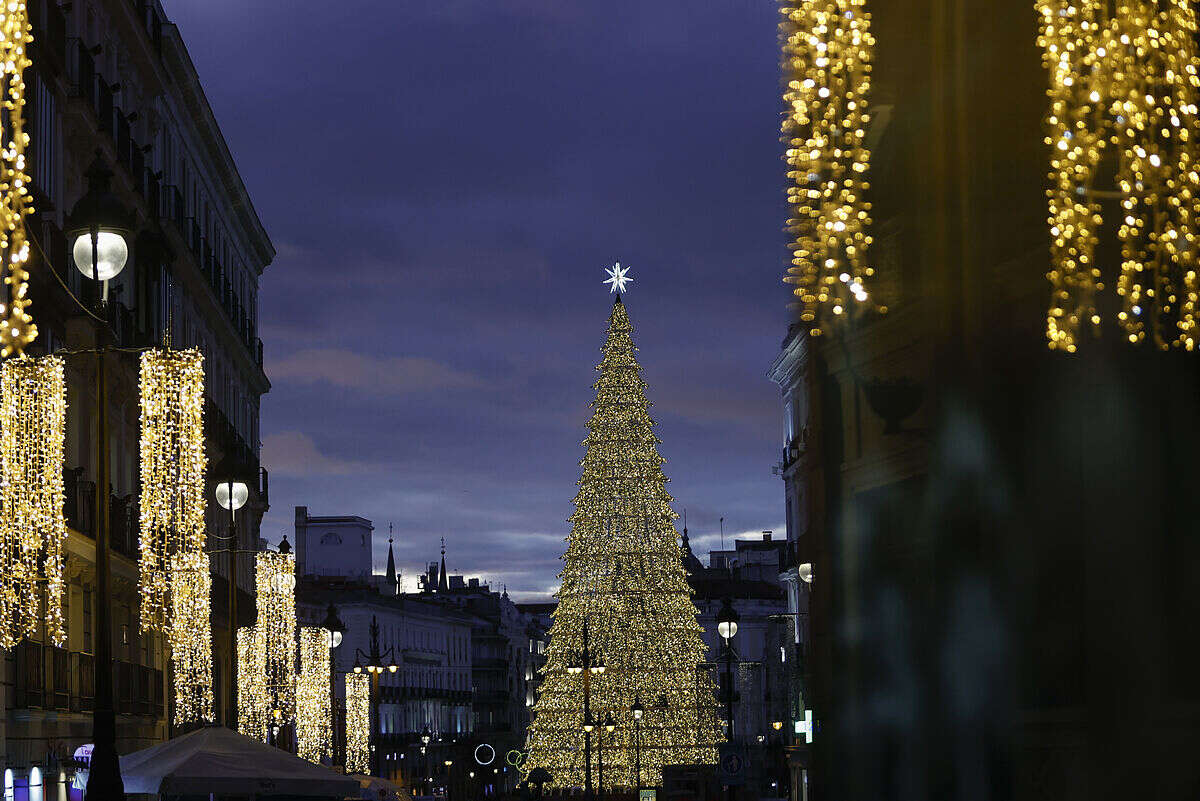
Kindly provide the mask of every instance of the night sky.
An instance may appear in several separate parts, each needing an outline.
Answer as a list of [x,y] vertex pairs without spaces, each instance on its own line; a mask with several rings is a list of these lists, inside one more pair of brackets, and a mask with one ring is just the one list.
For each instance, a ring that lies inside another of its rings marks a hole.
[[634,279],[626,295],[677,512],[685,509],[699,555],[719,546],[718,517],[728,534],[772,530],[784,536],[782,482],[770,472],[783,443],[778,389],[765,377],[786,328],[784,169],[777,137],[779,76],[774,3],[743,0],[403,0],[248,2],[244,0],[162,0],[168,15],[177,23],[250,194],[279,254],[262,279],[261,332],[272,390],[262,402],[262,461],[270,473],[271,508],[261,530],[272,543],[292,530],[293,506],[306,504],[313,515],[357,514],[375,521],[377,570],[383,570],[390,521],[407,591],[445,536],[449,569],[504,583],[518,600],[542,597],[555,587],[610,302],[604,269],[619,259]]

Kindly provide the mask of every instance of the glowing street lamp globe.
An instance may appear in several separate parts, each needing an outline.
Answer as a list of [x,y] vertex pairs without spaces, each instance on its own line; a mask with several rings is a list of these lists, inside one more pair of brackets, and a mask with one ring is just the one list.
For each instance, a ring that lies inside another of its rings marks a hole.
[[340,646],[345,628],[344,624],[338,616],[336,608],[331,602],[328,607],[326,616],[321,626],[326,629],[330,634],[329,643],[329,647],[335,649]]
[[77,268],[85,277],[103,281],[111,280],[121,273],[128,260],[128,246],[123,235],[117,231],[98,230],[94,232],[88,231],[80,232],[75,239],[72,249],[73,260]]
[[67,237],[71,245],[72,258],[78,270],[87,278],[107,282],[121,273],[128,261],[130,228],[132,217],[129,211],[113,193],[111,187],[112,173],[98,151],[96,157],[86,173],[87,191],[71,210],[68,216]]
[[728,643],[737,633],[739,616],[732,606],[730,599],[726,598],[717,618],[717,627],[719,635]]
[[215,492],[216,502],[224,509],[235,512],[244,506],[248,500],[248,486],[242,482],[232,481],[234,482],[221,482],[216,485]]

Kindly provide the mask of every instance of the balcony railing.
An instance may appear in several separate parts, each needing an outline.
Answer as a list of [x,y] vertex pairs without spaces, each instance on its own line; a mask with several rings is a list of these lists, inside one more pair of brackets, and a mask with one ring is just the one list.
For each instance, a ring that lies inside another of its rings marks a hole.
[[72,653],[73,679],[70,705],[71,711],[85,712],[90,711],[94,708],[95,687],[94,658],[91,654],[83,653]]
[[19,708],[42,707],[45,702],[45,677],[44,650],[41,644],[29,641],[23,641],[17,646],[16,659],[15,706]]
[[97,116],[100,130],[114,137],[115,111],[115,106],[112,88],[103,77],[98,75],[96,82],[96,102],[95,109]]
[[65,71],[66,67],[67,40],[66,33],[66,18],[55,0],[49,0],[43,3],[29,3],[30,20],[33,30],[35,54],[33,59],[36,64],[43,58],[47,58],[58,71]]
[[83,479],[83,467],[64,470],[64,513],[68,526],[86,536],[95,538],[95,483]]
[[163,186],[163,193],[162,217],[174,223],[181,237],[186,240],[187,234],[185,222],[185,206],[183,196],[178,186],[168,184]]
[[51,646],[47,648],[50,654],[52,685],[52,701],[48,705],[55,709],[66,710],[70,708],[70,685],[69,654],[65,649]]

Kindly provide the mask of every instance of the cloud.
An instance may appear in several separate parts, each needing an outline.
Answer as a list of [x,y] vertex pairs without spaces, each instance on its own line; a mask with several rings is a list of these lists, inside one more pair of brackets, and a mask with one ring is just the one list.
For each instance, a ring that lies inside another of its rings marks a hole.
[[477,378],[434,360],[423,357],[380,357],[338,348],[317,348],[297,351],[286,357],[270,362],[268,369],[272,381],[304,384],[325,383],[338,387],[391,395],[469,388],[480,384]]
[[262,461],[265,467],[273,473],[292,476],[339,475],[360,472],[371,469],[369,464],[330,457],[320,452],[312,438],[301,431],[284,431],[267,435],[262,442]]

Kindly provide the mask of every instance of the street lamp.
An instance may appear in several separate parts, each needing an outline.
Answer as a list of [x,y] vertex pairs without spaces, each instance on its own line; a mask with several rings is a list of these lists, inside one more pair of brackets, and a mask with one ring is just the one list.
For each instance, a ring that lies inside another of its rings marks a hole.
[[[597,746],[598,764],[598,795],[602,798],[604,793],[603,774],[603,735],[598,731],[598,742]],[[606,714],[602,725],[603,731],[611,734],[615,729],[615,722],[610,712]]]
[[[334,650],[342,643],[345,625],[338,616],[335,604],[329,603],[327,610],[327,614],[322,622],[321,626],[330,632],[329,643],[330,655],[330,693],[331,737],[331,763],[335,765],[339,764],[337,757],[338,729],[337,722],[337,708],[335,688],[336,664]],[[341,764],[344,770],[344,758]]]
[[640,758],[640,724],[645,711],[640,699],[640,695],[636,695],[631,710],[635,726],[635,795],[640,795],[641,784],[640,781],[640,771],[641,767]]
[[[732,639],[737,634],[739,616],[732,606],[731,600],[727,595],[717,617],[717,627],[719,635],[723,638],[724,644],[726,667],[726,696],[728,727],[727,741],[732,745],[734,740],[734,701],[735,697],[732,668],[734,656],[732,644]],[[727,788],[727,796],[730,801],[734,800],[734,788],[731,783]]]
[[72,242],[72,258],[78,270],[86,277],[102,283],[101,303],[107,302],[107,283],[121,273],[128,260],[132,215],[111,191],[112,172],[105,163],[101,154],[98,150],[86,173],[88,188],[84,196],[75,204],[69,216],[70,226],[66,233],[67,239]]
[[236,641],[237,619],[237,561],[238,547],[236,523],[236,511],[244,506],[248,498],[248,488],[245,483],[230,479],[218,483],[215,488],[215,497],[219,506],[229,511],[228,555],[229,559],[229,600],[228,604],[230,641],[228,707],[227,723],[231,729],[237,730],[237,646]]
[[454,761],[450,759],[445,759],[444,764],[446,768],[446,801],[450,801],[451,791],[451,783],[450,768]]
[[[378,711],[376,707],[378,703],[379,682],[384,670],[394,674],[398,669],[395,659],[394,646],[390,646],[381,652],[379,641],[379,627],[377,619],[374,615],[370,627],[370,651],[366,652],[356,648],[356,659],[353,672],[361,673],[364,666],[360,660],[366,661],[365,667],[371,678],[371,692],[370,711],[372,718],[371,728],[372,736],[378,733]],[[375,747],[372,751],[372,775],[379,775],[378,758],[379,749]]]
[[591,774],[591,733],[595,727],[590,708],[590,683],[592,676],[602,675],[606,669],[602,654],[590,645],[588,621],[585,617],[582,633],[582,649],[574,654],[567,666],[567,672],[572,675],[582,675],[584,694],[584,718],[582,727],[585,735],[585,800],[590,801],[593,797]]
[[68,214],[68,239],[73,242],[72,253],[77,268],[86,276],[102,283],[102,291],[95,310],[89,313],[96,341],[95,400],[97,457],[96,482],[95,562],[97,599],[94,673],[93,746],[86,793],[95,801],[125,798],[115,743],[115,714],[113,706],[113,685],[110,548],[111,536],[110,501],[110,463],[107,409],[106,354],[113,349],[106,307],[108,282],[122,271],[127,261],[131,214],[111,192],[111,173],[98,152],[87,172],[87,191]]

